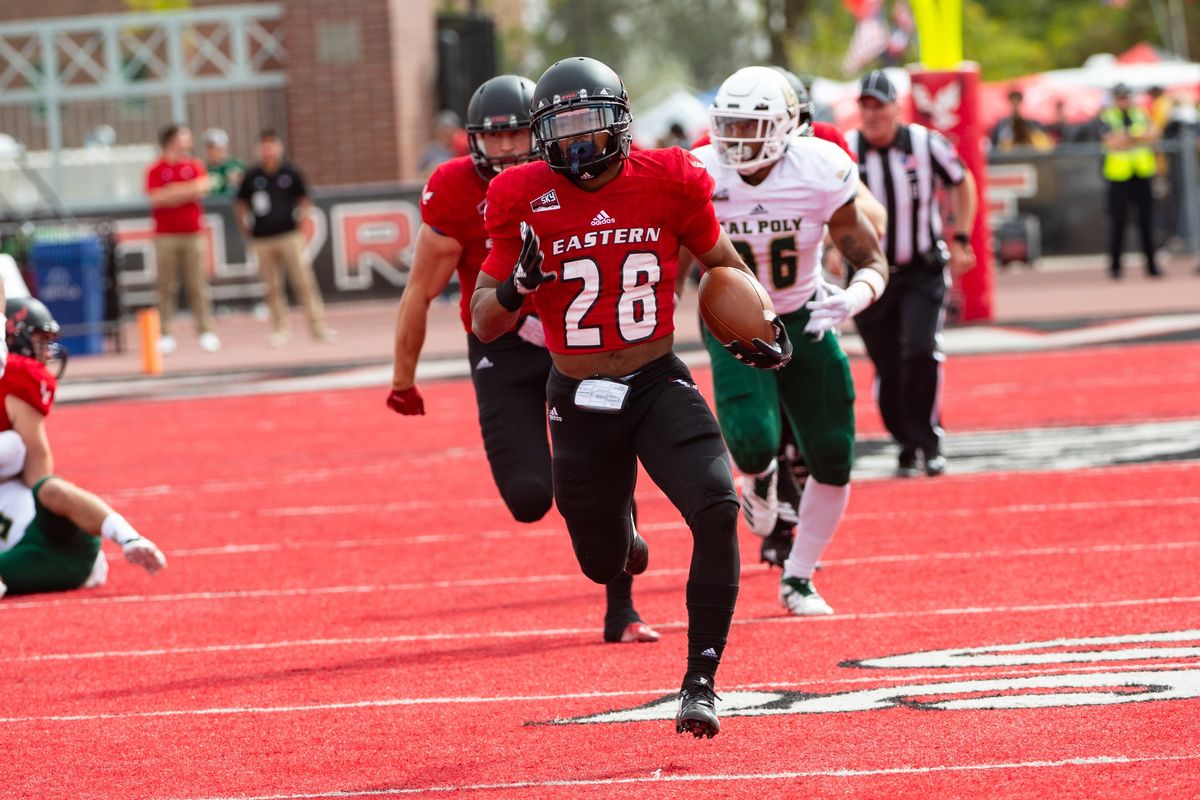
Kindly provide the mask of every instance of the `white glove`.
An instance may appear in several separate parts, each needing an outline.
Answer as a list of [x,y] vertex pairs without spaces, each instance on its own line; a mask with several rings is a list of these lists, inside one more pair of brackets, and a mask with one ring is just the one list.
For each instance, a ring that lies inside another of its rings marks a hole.
[[122,548],[126,560],[135,565],[143,568],[152,574],[166,567],[166,561],[165,557],[156,545],[148,539],[140,536],[123,543]]
[[810,310],[810,318],[804,327],[805,332],[814,336],[819,342],[826,331],[832,330],[870,305],[875,299],[873,288],[864,281],[852,280],[846,290],[823,281],[818,292],[820,299],[808,302],[805,307]]

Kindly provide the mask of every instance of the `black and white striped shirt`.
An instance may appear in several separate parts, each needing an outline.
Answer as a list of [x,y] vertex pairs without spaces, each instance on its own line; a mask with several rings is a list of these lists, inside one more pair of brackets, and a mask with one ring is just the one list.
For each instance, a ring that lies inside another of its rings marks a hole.
[[895,139],[889,147],[882,149],[873,148],[856,129],[845,136],[852,150],[857,153],[861,176],[874,195],[885,205],[888,216],[888,226],[884,246],[889,265],[904,266],[932,251],[941,237],[942,223],[935,192],[934,177],[947,186],[960,184],[965,178],[964,167],[953,145],[939,133],[918,124],[901,124]]

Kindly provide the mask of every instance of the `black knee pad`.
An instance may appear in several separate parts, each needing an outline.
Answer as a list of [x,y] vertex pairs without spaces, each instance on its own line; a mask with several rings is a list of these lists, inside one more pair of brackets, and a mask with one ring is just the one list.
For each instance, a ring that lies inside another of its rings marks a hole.
[[526,477],[513,479],[500,488],[501,494],[515,521],[526,523],[538,522],[549,511],[552,501],[552,490],[549,483]]

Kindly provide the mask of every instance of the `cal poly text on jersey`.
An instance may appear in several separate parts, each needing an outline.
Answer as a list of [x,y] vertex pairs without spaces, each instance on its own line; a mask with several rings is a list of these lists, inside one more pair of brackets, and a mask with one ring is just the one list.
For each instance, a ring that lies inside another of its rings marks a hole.
[[731,220],[721,223],[730,235],[751,235],[769,232],[776,233],[800,231],[803,220],[802,216],[793,219]]
[[587,249],[611,244],[648,243],[658,242],[661,236],[661,228],[636,228],[618,228],[589,232],[581,236],[573,235],[567,238],[557,239],[552,242],[551,251],[554,255],[558,255],[575,250]]

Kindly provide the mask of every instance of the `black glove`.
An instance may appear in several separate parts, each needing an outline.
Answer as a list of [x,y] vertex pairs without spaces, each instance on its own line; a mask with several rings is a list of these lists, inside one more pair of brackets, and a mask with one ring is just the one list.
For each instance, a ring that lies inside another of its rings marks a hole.
[[519,310],[524,300],[524,296],[537,290],[543,284],[557,279],[557,272],[542,272],[541,267],[544,257],[540,249],[540,241],[530,225],[523,221],[520,224],[522,247],[518,261],[508,279],[496,288],[496,298],[502,307],[511,312]]
[[791,360],[793,349],[785,327],[777,315],[770,321],[776,331],[775,342],[772,346],[758,337],[753,340],[753,349],[736,340],[724,345],[725,349],[740,361],[750,366],[761,369],[780,369]]

